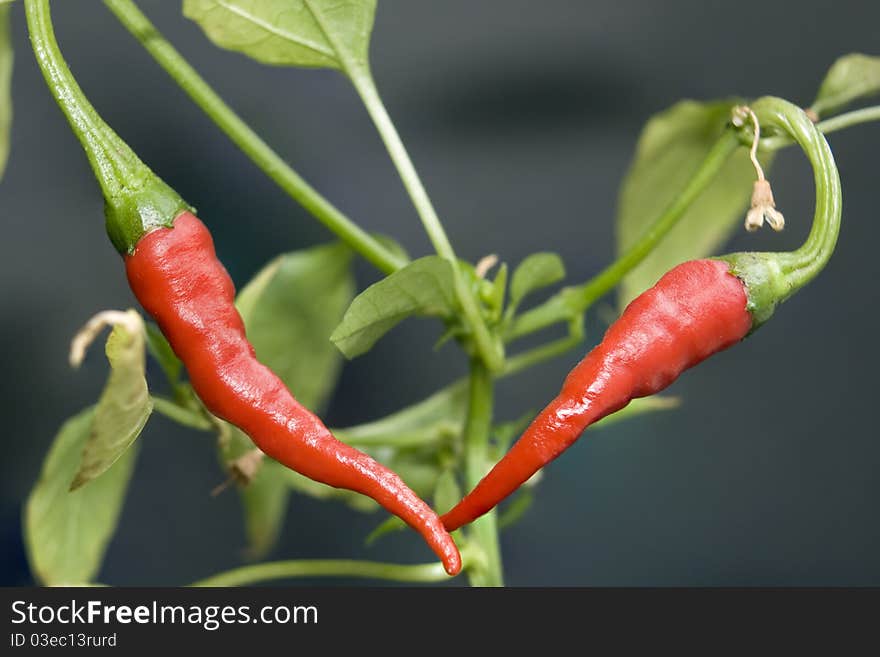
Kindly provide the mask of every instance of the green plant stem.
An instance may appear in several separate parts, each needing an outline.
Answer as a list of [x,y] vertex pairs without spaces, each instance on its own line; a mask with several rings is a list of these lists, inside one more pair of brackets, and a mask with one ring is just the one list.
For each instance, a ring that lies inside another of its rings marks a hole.
[[[490,464],[489,453],[489,441],[493,408],[493,383],[491,375],[482,363],[474,358],[471,363],[469,401],[468,412],[464,430],[465,482],[470,490],[484,477]],[[475,586],[503,586],[503,571],[498,536],[497,513],[493,510],[472,523],[467,540],[475,542],[484,556],[482,567],[469,570],[470,583]]]
[[761,125],[770,129],[788,133],[798,144],[808,158],[813,169],[816,194],[815,213],[811,230],[804,244],[794,252],[774,254],[785,277],[788,287],[784,299],[808,283],[824,268],[834,251],[840,227],[842,201],[839,175],[829,146],[824,137],[800,108],[785,100],[773,97],[763,97],[751,106]]
[[[825,135],[858,125],[876,121],[880,121],[880,106],[872,106],[841,114],[821,121],[816,124],[816,128]],[[777,150],[794,144],[794,141],[787,133],[761,139],[760,146],[761,150]]]
[[123,25],[143,46],[155,60],[219,128],[274,182],[349,246],[381,271],[388,274],[404,266],[407,261],[386,248],[375,238],[366,232],[334,206],[297,173],[239,117],[161,34],[132,0],[105,0],[105,4]]
[[675,200],[662,213],[618,259],[585,284],[578,287],[579,306],[583,311],[615,287],[623,277],[643,261],[678,222],[695,200],[712,182],[739,146],[739,138],[730,130],[725,130],[722,136],[710,150],[691,179]]
[[199,413],[181,406],[172,401],[159,396],[153,395],[152,400],[154,410],[164,416],[184,426],[206,431],[213,430],[215,426],[210,419]]
[[453,268],[455,291],[467,324],[471,329],[477,352],[491,371],[499,371],[503,365],[503,356],[501,345],[492,338],[474,297],[465,284],[457,257],[418,174],[378,92],[371,74],[366,69],[347,62],[346,69],[350,79],[373,122],[410,197],[436,253],[448,261]]
[[450,579],[441,563],[410,565],[351,560],[287,560],[245,566],[226,571],[192,583],[192,587],[219,587],[251,585],[256,583],[277,580],[308,577],[351,577],[403,582],[418,583],[441,582]]
[[685,188],[655,221],[651,223],[634,244],[616,260],[596,276],[582,285],[567,287],[546,301],[516,318],[507,336],[510,341],[541,329],[577,314],[582,313],[600,298],[610,291],[651,252],[678,222],[693,202],[711,183],[739,146],[740,140],[737,134],[731,130],[727,130],[710,150]]
[[49,89],[68,121],[73,131],[85,150],[105,197],[116,197],[125,186],[125,180],[139,176],[145,166],[130,149],[100,117],[82,91],[66,64],[56,41],[50,15],[49,0],[26,0],[25,5],[30,36],[35,54]]
[[350,79],[374,124],[393,162],[432,243],[437,254],[450,261],[456,261],[456,255],[417,172],[377,90],[376,86],[370,73],[362,68],[354,68],[349,71]]
[[828,134],[857,125],[875,121],[880,121],[880,106],[873,106],[845,113],[819,122],[816,126],[819,131],[824,134]]
[[[517,317],[506,337],[510,340],[532,333],[582,312],[618,284],[623,277],[643,260],[678,221],[690,205],[712,181],[735,149],[737,139],[750,144],[751,134],[746,130],[738,137],[736,132],[728,131],[711,150],[688,185],[676,199],[627,252],[592,279],[584,284],[565,288],[542,304]],[[821,134],[827,134],[858,125],[880,120],[880,106],[873,106],[842,114],[819,122],[815,127]],[[763,138],[760,145],[762,151],[778,150],[796,143],[788,132]],[[818,254],[810,254],[801,261],[817,263],[814,257]],[[812,266],[809,271],[816,271],[816,267]],[[813,242],[818,242],[818,236]]]
[[507,359],[504,369],[500,376],[508,376],[531,368],[540,363],[565,353],[579,344],[584,339],[584,329],[583,314],[570,321],[568,335],[513,356]]

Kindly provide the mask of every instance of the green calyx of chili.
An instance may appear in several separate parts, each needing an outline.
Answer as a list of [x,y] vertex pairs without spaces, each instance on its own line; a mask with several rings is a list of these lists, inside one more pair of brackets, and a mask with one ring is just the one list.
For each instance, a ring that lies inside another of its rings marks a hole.
[[802,109],[791,103],[775,97],[764,97],[750,106],[761,126],[762,134],[772,135],[785,133],[797,142],[808,158],[813,169],[816,194],[815,214],[811,230],[804,244],[794,252],[758,253],[750,252],[729,254],[720,258],[730,264],[732,272],[744,282],[748,296],[748,308],[753,318],[753,330],[769,319],[776,307],[808,283],[825,267],[835,247],[840,227],[842,199],[839,175],[829,144]]
[[49,0],[25,0],[26,15],[33,49],[47,85],[85,151],[104,194],[107,232],[115,248],[122,254],[132,253],[138,241],[146,234],[159,227],[171,227],[176,216],[189,208],[179,195],[150,170],[121,138],[101,119],[80,88],[62,56],[55,37],[50,14]]

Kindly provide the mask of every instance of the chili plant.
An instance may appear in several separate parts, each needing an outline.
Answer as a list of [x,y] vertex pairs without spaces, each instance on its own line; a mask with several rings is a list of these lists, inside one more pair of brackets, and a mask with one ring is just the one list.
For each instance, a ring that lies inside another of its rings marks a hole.
[[[538,303],[534,297],[563,281],[566,267],[556,253],[536,252],[512,268],[493,254],[471,264],[458,255],[383,102],[368,58],[376,0],[183,0],[183,12],[218,47],[238,52],[266,65],[334,69],[351,83],[381,138],[435,252],[412,257],[393,240],[348,217],[302,177],[221,98],[131,0],[104,0],[107,8],[204,113],[274,182],[338,238],[335,242],[277,256],[237,292],[216,257],[208,230],[158,172],[153,172],[101,117],[79,88],[56,43],[47,0],[23,0],[31,44],[49,89],[83,146],[104,194],[109,239],[123,257],[132,289],[144,310],[99,311],[72,340],[71,363],[77,366],[104,327],[113,327],[105,344],[110,374],[97,403],[63,422],[24,509],[25,541],[34,576],[44,584],[94,584],[129,488],[141,433],[154,412],[198,432],[214,434],[222,467],[240,496],[251,558],[262,559],[277,541],[291,493],[339,501],[366,512],[381,506],[393,513],[364,538],[372,543],[409,525],[420,531],[444,562],[411,565],[357,560],[300,560],[251,563],[195,583],[203,585],[233,585],[299,577],[346,576],[409,582],[441,582],[461,571],[472,585],[497,586],[505,580],[498,532],[520,519],[536,493],[538,471],[598,420],[608,423],[676,407],[678,399],[657,395],[683,371],[744,338],[769,318],[779,304],[820,274],[834,249],[842,211],[838,170],[824,134],[880,119],[880,108],[865,101],[880,92],[880,58],[851,53],[833,64],[808,108],[774,97],[680,102],[648,121],[620,193],[617,254],[610,264],[588,280],[563,286]],[[357,426],[328,429],[314,413],[331,397],[343,360],[364,355],[399,323],[412,317],[431,317],[443,328],[439,344],[462,350],[469,364],[469,374],[411,406]],[[710,259],[741,220],[749,231],[786,224],[766,176],[775,152],[788,147],[802,150],[814,170],[816,205],[813,228],[803,247],[790,253],[741,253]],[[574,369],[556,399],[534,420],[494,417],[496,383],[553,358],[568,358],[585,341],[584,314],[615,290],[621,315],[601,344]],[[6,162],[10,119],[10,2],[0,6],[0,174]],[[383,276],[356,294],[351,265],[359,256]],[[553,326],[563,326],[565,336],[524,349],[517,342]],[[147,381],[147,357],[158,362],[165,382]],[[496,505],[511,494],[512,499],[499,515]]]

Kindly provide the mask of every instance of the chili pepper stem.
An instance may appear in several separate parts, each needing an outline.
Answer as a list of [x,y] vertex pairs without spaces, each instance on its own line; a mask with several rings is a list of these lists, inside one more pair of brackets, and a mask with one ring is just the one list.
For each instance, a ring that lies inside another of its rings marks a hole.
[[[675,225],[696,198],[712,181],[745,135],[737,136],[734,131],[727,131],[708,154],[695,175],[679,196],[624,254],[600,273],[584,284],[567,287],[541,304],[517,317],[505,337],[508,342],[542,329],[559,321],[562,315],[559,311],[560,303],[573,313],[583,312],[617,285],[625,275],[640,263]],[[821,158],[831,157],[827,144],[821,146],[818,140],[823,135],[857,125],[880,120],[880,105],[842,114],[815,124],[812,132],[808,125],[800,121],[803,143],[813,150],[818,146],[824,153]],[[833,249],[833,240],[821,238],[818,232],[812,240],[811,250],[799,250],[800,256],[790,255],[787,270],[800,269],[800,274],[791,279],[792,292],[805,284],[821,269]],[[763,151],[775,151],[792,144],[795,140],[780,122],[761,117],[767,106],[767,98],[751,105],[759,121],[778,129],[771,136],[761,136],[759,147]],[[817,214],[839,203],[840,187],[828,174],[817,171],[817,182],[821,176],[819,189],[827,189],[817,206]],[[836,237],[835,223],[839,226],[839,214],[837,219],[829,222],[829,230],[816,225],[813,230],[827,232],[826,238]],[[789,103],[788,113],[801,111]],[[816,250],[815,245],[826,242],[825,248]],[[776,225],[782,226],[781,214]],[[801,264],[797,267],[793,260],[799,260]],[[755,141],[748,139],[751,148]]]
[[[465,479],[469,489],[479,482],[486,473],[491,464],[489,460],[489,441],[493,408],[493,380],[485,366],[479,360],[475,359],[471,362],[469,404],[464,433],[465,467]],[[496,511],[485,515],[474,523],[469,532],[468,543],[474,543],[479,546],[484,558],[475,564],[468,572],[470,581],[473,586],[503,586],[503,570],[499,542]]]
[[724,260],[730,262],[732,271],[745,282],[749,290],[749,309],[754,319],[755,329],[771,316],[778,304],[784,301],[812,280],[825,266],[834,250],[839,232],[842,206],[840,179],[830,147],[818,128],[798,106],[779,98],[764,97],[752,104],[751,109],[763,127],[791,137],[801,148],[809,160],[813,170],[816,195],[814,219],[808,237],[802,246],[793,252],[783,253],[742,253],[723,256]]
[[104,195],[107,232],[113,244],[120,253],[131,253],[138,240],[147,233],[159,227],[170,227],[178,213],[189,208],[185,202],[144,164],[127,145],[100,117],[83,93],[70,71],[58,47],[51,20],[49,0],[25,0],[26,17],[34,53],[48,87],[86,153]]

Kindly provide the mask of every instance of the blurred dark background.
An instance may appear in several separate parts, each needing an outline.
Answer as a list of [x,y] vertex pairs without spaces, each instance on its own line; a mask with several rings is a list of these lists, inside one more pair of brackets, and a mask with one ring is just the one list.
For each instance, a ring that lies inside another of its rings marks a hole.
[[[880,585],[880,454],[875,407],[880,358],[877,278],[880,124],[832,135],[845,193],[844,226],[836,255],[823,275],[753,338],[688,373],[670,391],[684,399],[683,408],[592,433],[547,470],[532,511],[502,537],[508,584],[517,585]],[[381,0],[371,54],[378,85],[459,253],[472,261],[492,251],[513,265],[537,249],[562,253],[571,283],[585,280],[611,259],[616,192],[644,120],[679,99],[772,93],[807,104],[832,60],[852,50],[880,54],[880,4],[857,1],[669,1]],[[20,537],[20,510],[53,435],[63,420],[94,401],[107,369],[97,350],[79,373],[67,368],[69,337],[95,311],[132,305],[118,257],[104,235],[100,196],[82,152],[48,93],[30,55],[20,2],[13,10],[16,49],[14,133],[10,166],[1,186],[0,277],[4,456],[0,478],[0,584],[31,583]],[[60,44],[82,86],[100,112],[153,168],[195,205],[214,233],[219,253],[237,284],[243,284],[273,254],[329,240],[331,236],[257,170],[182,93],[98,1],[54,2]],[[394,235],[415,255],[429,252],[429,244],[373,128],[346,80],[332,72],[270,68],[212,46],[197,27],[180,16],[180,2],[143,0],[143,9],[229,102],[315,186],[368,229]],[[231,491],[213,500],[207,492],[222,479],[210,440],[156,416],[150,421],[119,531],[111,545],[99,580],[115,584],[181,584],[239,564],[244,541],[237,498]],[[433,353],[437,325],[413,320],[396,330],[368,355],[347,365],[326,417],[336,427],[373,419],[420,399],[466,370],[454,346]],[[364,549],[361,538],[383,518],[296,496],[275,558],[351,557],[421,561],[431,556],[414,535],[398,534]],[[790,226],[786,233],[738,234],[731,248],[791,248],[803,240],[813,210],[809,170],[795,151],[786,151],[773,166],[774,190]],[[549,399],[580,350],[499,385],[497,416],[509,420]],[[378,275],[362,262],[357,270],[361,287]],[[598,313],[591,317],[589,343],[604,329]]]

